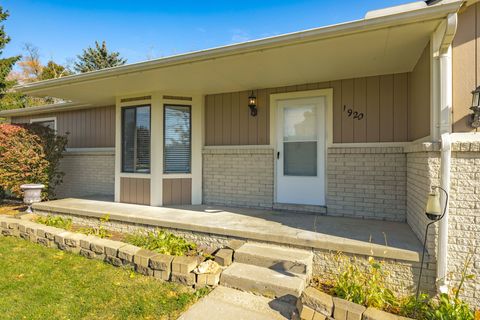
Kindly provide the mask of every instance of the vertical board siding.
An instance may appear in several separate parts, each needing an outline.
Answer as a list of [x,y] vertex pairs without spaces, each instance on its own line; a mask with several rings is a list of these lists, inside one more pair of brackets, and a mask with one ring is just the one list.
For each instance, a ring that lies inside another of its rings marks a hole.
[[86,148],[111,147],[115,146],[115,106],[108,106],[106,107],[101,107],[86,109],[57,112],[29,116],[13,117],[11,123],[29,123],[31,119],[57,117],[57,132],[62,135],[68,134],[68,148]]
[[[395,74],[333,81],[254,90],[257,100],[258,115],[254,117],[250,116],[250,111],[248,107],[248,97],[252,91],[246,91],[208,95],[205,99],[205,142],[206,146],[223,145],[269,145],[270,115],[270,94],[278,93],[333,88],[333,143],[396,142],[410,141],[408,131],[410,95],[409,73]],[[348,108],[364,115],[362,120],[355,119],[347,113]],[[429,112],[430,104],[418,106]],[[421,123],[428,128],[430,123]]]
[[120,182],[120,202],[125,203],[145,205],[150,205],[150,179],[144,178],[131,178],[121,177]]
[[459,14],[457,31],[453,43],[453,55],[452,59],[453,69],[453,132],[468,132],[476,130],[469,125],[471,111],[470,109],[472,97],[471,93],[480,83],[480,3],[468,7],[465,11]]
[[192,182],[191,178],[177,178],[173,179],[163,179],[163,205],[191,205],[192,189]]
[[428,136],[430,133],[430,106],[431,102],[430,89],[430,71],[431,67],[430,50],[430,44],[427,44],[413,71],[408,74],[408,95],[409,103],[407,112],[408,114],[408,140],[413,141]]

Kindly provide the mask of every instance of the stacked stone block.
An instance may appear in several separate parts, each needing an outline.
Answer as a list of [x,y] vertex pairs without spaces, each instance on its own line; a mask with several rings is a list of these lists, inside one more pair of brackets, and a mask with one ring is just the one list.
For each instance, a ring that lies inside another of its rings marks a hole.
[[143,249],[133,245],[107,239],[103,239],[90,235],[76,233],[27,221],[4,216],[0,216],[0,234],[4,236],[13,236],[22,238],[51,248],[55,248],[84,256],[86,258],[104,261],[118,267],[123,266],[129,266],[139,273],[165,281],[174,281],[189,286],[218,286],[221,269],[212,274],[197,274],[192,271],[204,260],[199,257],[181,256],[170,256]]

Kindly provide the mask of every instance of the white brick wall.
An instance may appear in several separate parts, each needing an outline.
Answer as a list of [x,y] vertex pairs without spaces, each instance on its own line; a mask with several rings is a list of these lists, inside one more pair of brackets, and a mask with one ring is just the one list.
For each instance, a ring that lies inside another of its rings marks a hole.
[[273,167],[273,150],[269,148],[253,148],[206,148],[203,152],[203,201],[207,204],[219,204],[237,206],[271,208],[273,204],[273,182],[274,178]]
[[328,149],[327,172],[327,215],[395,221],[406,221],[406,158],[402,147],[396,148],[391,147],[359,148],[340,148],[336,147]]
[[[474,279],[466,281],[460,296],[470,303],[472,307],[480,307],[480,142],[467,143],[453,142],[452,147],[451,176],[449,222],[448,255],[448,267],[450,286],[457,286],[460,280],[460,274],[468,257],[473,255],[472,263],[466,273],[475,275]],[[420,144],[405,148],[407,155],[407,221],[419,238],[423,240],[426,225],[428,221],[424,213],[427,194],[432,186],[439,186],[440,157],[439,144]],[[430,229],[427,245],[428,251],[433,260],[436,255],[437,235],[438,225]]]
[[63,159],[61,161],[60,168],[65,174],[63,179],[63,183],[56,188],[56,197],[60,198],[71,197],[87,197],[91,196],[96,197],[111,197],[113,200],[114,188],[114,161],[115,156],[113,151],[89,151],[77,152],[66,152]]

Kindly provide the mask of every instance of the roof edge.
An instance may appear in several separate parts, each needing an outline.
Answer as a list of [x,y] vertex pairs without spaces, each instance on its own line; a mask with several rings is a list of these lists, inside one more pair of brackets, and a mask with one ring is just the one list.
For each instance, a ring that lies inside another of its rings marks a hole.
[[34,107],[30,107],[18,109],[12,109],[0,111],[0,117],[9,118],[9,117],[20,116],[33,115],[46,113],[51,112],[64,111],[83,108],[96,107],[91,104],[68,102],[64,102],[60,103],[53,104]]
[[358,20],[317,28],[299,31],[271,37],[218,47],[202,50],[146,61],[79,74],[16,86],[15,90],[25,93],[34,93],[48,88],[112,77],[154,69],[201,61],[272,48],[321,39],[368,31],[421,21],[430,18],[439,18],[444,15],[458,11],[465,0],[450,0],[436,4],[416,9],[410,9],[396,13],[391,13],[387,15]]

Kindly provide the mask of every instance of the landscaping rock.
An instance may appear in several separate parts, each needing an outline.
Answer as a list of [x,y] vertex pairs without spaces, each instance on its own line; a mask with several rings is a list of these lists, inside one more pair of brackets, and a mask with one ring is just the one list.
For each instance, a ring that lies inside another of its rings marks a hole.
[[191,272],[186,274],[182,273],[178,273],[172,272],[171,275],[171,280],[178,283],[188,286],[192,286],[195,284],[196,280],[196,276],[195,274]]
[[219,283],[222,271],[219,267],[216,272],[212,273],[208,273],[198,274],[197,275],[196,283],[201,286],[205,285],[212,286],[217,286]]
[[37,243],[38,243],[46,247],[48,247],[52,248],[56,246],[56,243],[55,245],[54,241],[47,239],[48,238],[37,237]]
[[178,275],[180,274],[187,275],[194,270],[198,263],[197,257],[185,256],[178,256],[173,259],[172,264],[172,271]]
[[37,229],[37,236],[44,237],[50,240],[54,241],[55,235],[61,234],[61,233],[65,232],[65,230],[58,228],[47,226],[42,226],[41,228]]
[[109,240],[107,239],[98,239],[93,241],[91,245],[91,249],[96,252],[99,253],[101,247],[103,247],[104,251],[104,253],[108,256],[117,257],[118,253],[118,251],[121,247],[126,246],[126,244],[121,242]]
[[105,257],[105,261],[108,263],[112,264],[114,266],[119,267],[123,265],[123,264],[122,260],[116,257],[106,255],[108,256]]
[[93,251],[82,248],[81,247],[79,254],[87,258],[92,259],[95,257],[95,253]]
[[67,246],[72,247],[80,247],[80,244],[81,240],[85,240],[87,237],[86,235],[77,233],[71,233],[65,237],[64,241]]
[[229,249],[221,249],[216,253],[215,258],[215,262],[216,262],[221,266],[229,266],[233,261],[233,250]]
[[117,255],[118,257],[126,262],[133,262],[133,259],[135,255],[136,254],[142,249],[138,247],[133,245],[128,244],[123,246],[118,249],[118,253]]
[[363,320],[414,320],[412,319],[400,316],[385,312],[375,308],[370,307],[366,309],[366,310],[363,314]]
[[54,235],[54,240],[57,245],[61,246],[63,251],[63,246],[66,245],[65,242],[66,237],[70,236],[74,235],[73,234],[67,231],[64,231],[60,233]]
[[301,320],[313,320],[314,314],[315,316],[315,311],[311,308],[307,306],[303,305],[300,299],[298,299],[297,302],[297,307],[299,314]]
[[153,276],[154,272],[153,270],[147,267],[140,265],[136,265],[135,269],[137,272],[146,276]]
[[362,316],[366,309],[365,307],[343,299],[335,297],[333,297],[334,309],[334,316],[335,320],[362,320]]
[[148,268],[149,266],[149,262],[150,258],[151,258],[157,255],[158,254],[154,252],[149,250],[141,249],[135,254],[133,261],[137,266],[142,266],[140,267]]
[[333,312],[333,300],[331,296],[316,289],[312,287],[307,287],[303,292],[301,298],[301,303],[313,309],[318,312],[327,316],[331,316]]
[[150,258],[150,262],[149,265],[151,269],[162,271],[168,271],[168,275],[170,274],[172,266],[172,262],[174,258],[175,257],[167,255],[161,254],[156,254],[156,255]]
[[228,242],[226,246],[227,248],[232,250],[235,251],[239,249],[244,243],[245,245],[245,241],[241,240],[233,239]]
[[[92,235],[86,235],[84,238],[80,239],[80,247],[87,250],[91,250],[91,242],[95,240],[96,237]],[[102,252],[100,253],[103,253],[103,249]]]
[[163,270],[154,270],[153,272],[153,276],[158,279],[165,281],[166,281],[170,280],[170,276],[171,274],[170,270],[165,271]]
[[213,274],[217,272],[217,271],[221,269],[219,265],[219,264],[212,260],[208,260],[199,264],[194,270],[195,273],[198,274]]

